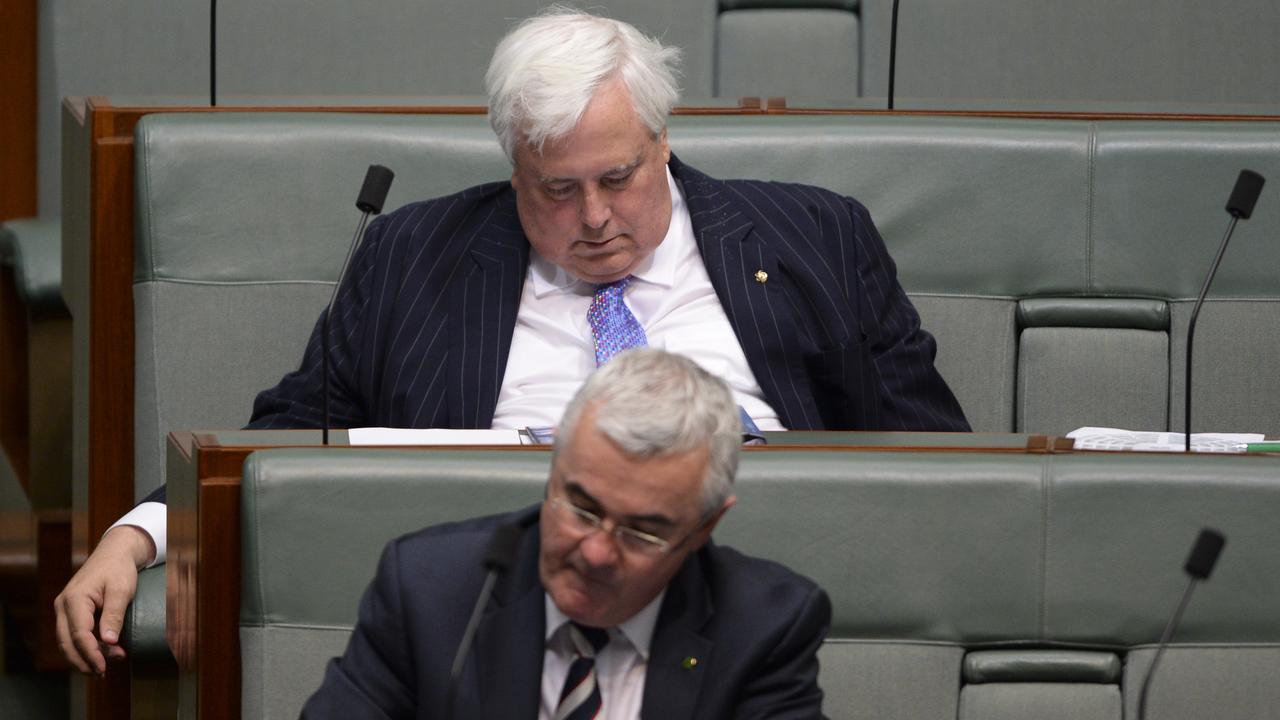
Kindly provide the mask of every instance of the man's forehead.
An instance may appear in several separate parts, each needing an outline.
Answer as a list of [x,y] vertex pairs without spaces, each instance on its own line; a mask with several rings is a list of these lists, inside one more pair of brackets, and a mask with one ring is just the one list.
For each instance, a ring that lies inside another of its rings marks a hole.
[[575,152],[539,152],[531,147],[516,158],[516,170],[523,169],[539,182],[549,182],[606,177],[611,175],[629,172],[644,163],[648,145],[639,149],[613,152],[604,152],[596,159],[589,151]]

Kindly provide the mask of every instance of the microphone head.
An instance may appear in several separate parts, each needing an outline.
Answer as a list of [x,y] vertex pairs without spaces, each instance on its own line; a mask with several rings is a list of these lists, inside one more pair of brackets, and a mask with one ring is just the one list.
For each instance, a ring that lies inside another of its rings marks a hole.
[[503,524],[495,529],[486,548],[482,563],[487,570],[505,573],[513,565],[521,537],[522,529],[520,525],[515,523]]
[[1203,528],[1200,533],[1192,550],[1184,566],[1185,571],[1192,577],[1201,580],[1206,580],[1212,571],[1225,544],[1225,537],[1219,532],[1209,528]]
[[1265,181],[1264,177],[1253,171],[1245,169],[1240,172],[1225,209],[1233,216],[1242,219],[1249,219],[1252,213]]
[[357,208],[361,211],[377,215],[381,213],[394,176],[393,172],[384,166],[374,164],[369,166],[356,203]]

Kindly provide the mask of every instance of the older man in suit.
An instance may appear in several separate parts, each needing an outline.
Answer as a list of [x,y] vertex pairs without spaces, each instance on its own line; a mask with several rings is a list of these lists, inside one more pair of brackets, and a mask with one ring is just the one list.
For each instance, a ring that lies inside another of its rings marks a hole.
[[[486,76],[492,125],[513,166],[512,179],[409,205],[375,221],[339,292],[327,348],[317,325],[298,370],[258,396],[249,428],[316,427],[321,423],[323,353],[331,359],[334,425],[462,428],[556,426],[568,400],[616,340],[600,338],[599,318],[623,318],[622,343],[657,346],[689,357],[727,382],[747,422],[761,429],[968,430],[962,410],[933,365],[935,346],[897,280],[894,265],[865,208],[854,200],[809,185],[716,180],[680,162],[669,150],[665,120],[677,99],[676,52],[623,23],[561,8],[527,20],[501,40]],[[105,672],[107,656],[121,656],[117,632],[136,583],[136,567],[164,560],[163,488],[118,523],[58,598],[59,636],[64,653],[81,671]]]
[[815,584],[774,563],[749,557],[710,542],[711,531],[736,501],[729,491],[737,465],[740,427],[736,402],[725,385],[687,358],[651,349],[635,349],[621,355],[589,378],[564,412],[543,504],[522,512],[429,528],[390,543],[361,605],[359,620],[344,656],[329,663],[323,683],[302,712],[308,718],[438,718],[449,694],[450,667],[485,575],[480,563],[491,535],[502,523],[521,527],[516,560],[482,613],[474,648],[457,682],[453,716],[495,718],[812,718],[822,716],[816,653],[831,617],[828,597]]

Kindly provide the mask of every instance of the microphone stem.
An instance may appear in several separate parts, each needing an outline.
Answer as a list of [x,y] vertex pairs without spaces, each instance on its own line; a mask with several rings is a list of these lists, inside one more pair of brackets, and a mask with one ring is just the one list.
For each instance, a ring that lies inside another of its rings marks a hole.
[[216,106],[216,10],[217,5],[216,0],[210,0],[210,106]]
[[323,385],[322,413],[323,417],[322,432],[322,445],[329,445],[330,426],[331,422],[330,415],[330,330],[331,320],[338,292],[363,233],[370,214],[367,210],[362,213],[330,297],[322,323],[322,340],[321,344]]
[[897,31],[898,22],[899,0],[895,0],[892,7],[891,26],[888,90],[888,110],[894,110],[894,90],[895,86]]
[[457,686],[457,681],[460,676],[488,600],[493,591],[498,575],[498,570],[490,570],[487,574],[477,602],[473,609],[472,614],[466,627],[451,669],[444,716],[446,720],[452,720]]
[[1143,681],[1138,701],[1138,720],[1145,720],[1145,709],[1149,688],[1157,666],[1175,630],[1180,622],[1197,582],[1196,578],[1192,577],[1173,616],[1169,620],[1163,632],[1151,664]]
[[1230,221],[1207,276],[1193,308],[1189,323],[1187,337],[1185,371],[1185,414],[1184,419],[1185,451],[1189,453],[1191,449],[1192,367],[1192,358],[1194,334],[1199,313],[1208,291],[1222,259],[1235,226],[1238,221],[1238,216],[1232,214]]

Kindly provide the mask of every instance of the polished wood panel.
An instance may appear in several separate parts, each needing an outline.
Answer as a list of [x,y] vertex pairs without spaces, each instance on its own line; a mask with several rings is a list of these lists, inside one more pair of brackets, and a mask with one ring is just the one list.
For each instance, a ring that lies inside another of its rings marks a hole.
[[[88,375],[85,391],[87,417],[77,419],[76,428],[84,428],[75,442],[88,444],[83,478],[78,470],[75,482],[83,482],[83,505],[77,499],[73,552],[81,556],[111,523],[133,504],[133,430],[134,326],[132,294],[134,179],[133,131],[140,118],[157,112],[333,112],[411,114],[482,114],[482,106],[327,106],[114,107],[106,98],[90,98],[83,119],[89,130],[90,171],[87,228],[87,289],[70,288],[64,292],[74,312],[82,305],[85,315],[75,315],[76,324],[87,323],[87,339],[75,351],[88,353],[83,366]],[[238,553],[226,558],[227,545],[209,545],[209,538],[226,537],[225,516],[203,514],[205,500],[218,507],[231,501],[231,487],[238,493],[239,464],[251,449],[216,448],[211,445],[193,451],[195,464],[212,463],[208,494],[196,484],[181,499],[185,509],[175,507],[174,487],[170,487],[170,641],[184,678],[179,687],[185,703],[207,712],[200,704],[214,692],[229,692],[231,685],[204,685],[199,676],[212,668],[229,673],[239,682],[238,634],[235,629],[238,604],[238,580],[228,579],[220,591],[209,587],[209,572],[231,572],[238,579]],[[750,98],[733,107],[678,108],[681,115],[768,115],[797,114],[978,116],[1056,119],[1198,119],[1218,121],[1278,118],[1139,114],[1113,115],[1066,113],[878,111],[787,108],[785,100]],[[91,705],[106,718],[113,707],[128,704],[128,686],[115,696],[91,682]],[[1041,451],[1057,450],[1051,438]],[[238,714],[238,691],[230,713]],[[212,617],[223,619],[205,628]],[[85,293],[84,302],[71,300]],[[64,183],[79,181],[64,176]]]
[[35,216],[38,210],[37,193],[37,0],[5,0],[0,6],[0,87],[0,220]]
[[18,480],[26,492],[29,487],[28,346],[27,318],[25,307],[19,297],[12,268],[0,267],[0,449],[8,459]]

